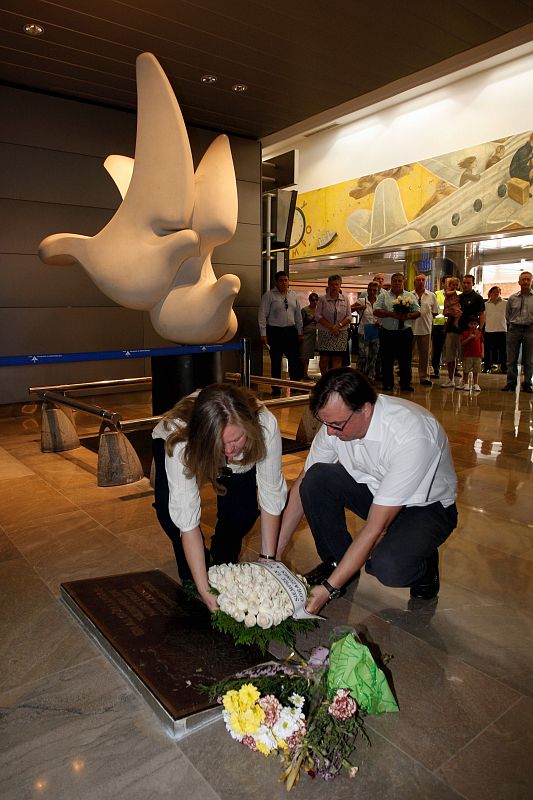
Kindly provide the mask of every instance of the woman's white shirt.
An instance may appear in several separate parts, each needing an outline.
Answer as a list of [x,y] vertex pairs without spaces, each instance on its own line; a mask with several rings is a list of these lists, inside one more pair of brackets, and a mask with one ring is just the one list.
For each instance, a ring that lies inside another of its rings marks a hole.
[[[281,459],[282,453],[281,436],[276,418],[269,410],[262,406],[259,411],[259,420],[264,432],[264,438],[266,450],[266,457],[255,465],[259,507],[272,515],[280,515],[284,509],[287,497],[287,485],[281,469]],[[176,443],[172,456],[165,455],[165,463],[169,489],[169,513],[172,520],[182,533],[191,530],[200,524],[201,514],[201,501],[197,480],[185,477],[182,458],[185,442]],[[165,439],[180,425],[180,421],[167,421],[168,430],[165,426],[165,421],[161,420],[154,429],[151,437]],[[253,465],[239,465],[242,454],[226,466],[236,473],[243,473],[252,469]]]

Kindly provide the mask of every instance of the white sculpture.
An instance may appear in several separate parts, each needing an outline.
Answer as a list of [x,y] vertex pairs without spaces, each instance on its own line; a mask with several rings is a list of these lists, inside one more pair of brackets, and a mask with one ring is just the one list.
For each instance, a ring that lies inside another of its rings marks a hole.
[[120,191],[123,201],[108,224],[94,237],[71,234],[55,234],[44,239],[39,246],[39,256],[47,264],[81,264],[102,292],[119,304],[132,309],[148,310],[155,330],[163,337],[182,344],[228,342],[236,333],[237,321],[231,305],[241,285],[238,276],[227,274],[217,280],[211,265],[212,249],[232,238],[236,228],[238,203],[235,175],[228,138],[222,135],[212,142],[194,174],[191,150],[183,118],[173,91],[160,65],[151,53],[143,53],[137,59],[138,114],[135,159],[114,155],[108,157],[104,164]]

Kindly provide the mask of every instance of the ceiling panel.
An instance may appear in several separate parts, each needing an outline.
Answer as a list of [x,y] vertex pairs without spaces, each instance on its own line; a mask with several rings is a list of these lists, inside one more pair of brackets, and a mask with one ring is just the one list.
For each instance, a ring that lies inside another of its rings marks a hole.
[[[0,81],[129,110],[135,107],[135,56],[148,49],[157,56],[170,79],[187,122],[258,138],[265,136],[533,23],[533,0],[449,0],[445,3],[433,3],[426,0],[372,0],[336,0],[330,4],[317,0],[91,0],[2,0],[0,10]],[[31,37],[21,32],[24,22],[37,21],[46,28],[42,37]],[[218,76],[217,84],[206,87],[200,79],[206,72]],[[231,87],[240,82],[248,84],[247,93],[236,94]]]

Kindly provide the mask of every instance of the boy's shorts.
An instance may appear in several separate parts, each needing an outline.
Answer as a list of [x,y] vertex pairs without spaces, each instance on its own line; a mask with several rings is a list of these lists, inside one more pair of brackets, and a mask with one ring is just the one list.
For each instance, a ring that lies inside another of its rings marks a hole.
[[479,373],[481,370],[481,366],[482,362],[480,357],[463,357],[462,363],[463,367],[463,374],[466,375],[470,372],[474,372]]

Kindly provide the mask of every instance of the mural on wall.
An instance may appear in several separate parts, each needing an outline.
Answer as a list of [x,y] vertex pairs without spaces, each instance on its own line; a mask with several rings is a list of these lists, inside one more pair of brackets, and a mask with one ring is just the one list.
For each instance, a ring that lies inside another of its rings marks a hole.
[[333,254],[365,249],[425,242],[485,233],[509,231],[533,227],[533,132],[528,131],[414,163],[304,193],[298,195],[296,213],[292,231],[290,257],[294,259],[325,254]]
[[189,140],[181,112],[172,88],[156,58],[151,53],[142,53],[136,61],[138,106],[135,159],[113,154],[103,163],[124,198],[109,223],[93,237],[64,233],[47,236],[39,246],[39,257],[48,265],[80,264],[103,293],[124,307],[148,311],[155,330],[166,339],[182,344],[207,344],[229,341],[236,333],[237,321],[232,305],[240,287],[238,276],[226,274],[217,280],[211,264],[213,248],[231,239],[236,229],[238,205],[235,173],[228,138],[222,134],[211,143],[195,172]]

